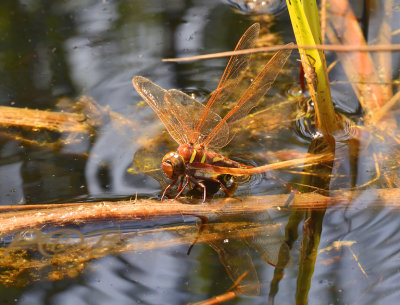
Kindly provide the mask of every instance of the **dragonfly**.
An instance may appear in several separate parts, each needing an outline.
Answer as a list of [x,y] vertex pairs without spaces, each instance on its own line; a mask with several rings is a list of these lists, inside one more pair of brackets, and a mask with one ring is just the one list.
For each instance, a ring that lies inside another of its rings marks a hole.
[[233,205],[237,207],[237,202],[229,202],[217,213],[218,219],[215,223],[212,221],[204,225],[203,234],[215,235],[206,242],[215,250],[219,257],[221,263],[226,270],[228,275],[235,284],[243,274],[247,274],[240,282],[237,287],[242,294],[249,295],[259,295],[260,285],[255,265],[253,263],[254,258],[250,249],[255,250],[265,262],[277,268],[282,269],[287,268],[290,264],[291,259],[290,248],[281,232],[280,227],[274,223],[267,210],[261,211],[257,211],[257,213],[245,212],[238,214],[232,214],[230,209]]
[[[214,151],[227,145],[233,138],[235,134],[234,127],[238,120],[242,119],[257,105],[259,101],[268,91],[291,54],[291,49],[282,49],[275,54],[261,70],[241,96],[234,102],[234,106],[222,117],[218,113],[222,106],[232,98],[233,92],[242,80],[242,72],[249,66],[250,54],[242,54],[234,55],[230,58],[217,88],[212,94],[205,105],[181,91],[175,89],[165,90],[144,77],[136,75],[132,80],[133,86],[139,94],[155,112],[161,120],[171,136],[179,145],[177,151],[168,153],[162,158],[161,167],[164,175],[172,181],[165,189],[160,200],[163,200],[170,189],[179,181],[175,200],[180,196],[190,183],[201,188],[203,192],[203,204],[206,200],[206,184],[210,182],[218,184],[228,197],[231,192],[222,181],[214,176],[201,175],[199,169],[203,166],[219,168],[223,168],[224,174],[229,175],[233,169],[249,170],[253,167],[228,158]],[[236,45],[235,51],[254,48],[260,29],[260,25],[256,23],[247,29]],[[208,172],[206,167],[202,172]]]

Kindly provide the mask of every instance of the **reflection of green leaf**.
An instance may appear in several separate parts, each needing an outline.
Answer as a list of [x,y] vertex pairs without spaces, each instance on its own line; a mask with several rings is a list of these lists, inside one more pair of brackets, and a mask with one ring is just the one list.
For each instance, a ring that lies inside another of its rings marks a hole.
[[308,304],[308,297],[311,286],[311,280],[314,272],[315,264],[318,254],[318,246],[319,246],[322,229],[322,224],[325,213],[324,209],[319,211],[312,211],[308,212],[309,217],[305,221],[303,225],[303,233],[302,246],[300,252],[298,283],[302,284],[297,286],[296,296],[297,304]]

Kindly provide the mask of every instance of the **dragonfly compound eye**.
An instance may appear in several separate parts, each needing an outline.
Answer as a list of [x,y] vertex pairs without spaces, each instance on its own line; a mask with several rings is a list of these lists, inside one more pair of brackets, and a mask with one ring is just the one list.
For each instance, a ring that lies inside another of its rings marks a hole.
[[164,173],[168,178],[172,179],[173,177],[173,167],[170,161],[165,161],[167,162],[162,162],[162,169]]
[[183,159],[179,154],[173,153],[169,153],[164,156],[164,157],[162,161],[162,169],[165,175],[169,178],[174,180],[183,175],[184,175],[185,171],[185,163]]

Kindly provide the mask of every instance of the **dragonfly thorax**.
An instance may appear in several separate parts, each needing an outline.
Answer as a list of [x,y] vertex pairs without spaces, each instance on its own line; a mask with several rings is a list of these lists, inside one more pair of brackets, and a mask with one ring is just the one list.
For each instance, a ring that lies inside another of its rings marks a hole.
[[175,152],[171,152],[166,154],[163,158],[162,163],[162,169],[165,175],[169,178],[173,180],[175,180],[181,176],[185,174],[186,166],[183,157]]

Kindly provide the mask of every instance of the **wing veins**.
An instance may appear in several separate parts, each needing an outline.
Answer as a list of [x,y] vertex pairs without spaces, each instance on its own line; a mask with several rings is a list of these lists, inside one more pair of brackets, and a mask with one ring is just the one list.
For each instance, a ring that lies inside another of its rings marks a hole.
[[[261,97],[258,93],[264,93],[261,95],[265,95],[275,80],[281,69],[286,62],[291,53],[291,50],[281,50],[274,55],[258,74],[254,80],[236,104],[225,116],[221,121],[212,131],[208,136],[203,143],[203,145],[207,145],[213,140],[220,130],[223,124],[227,122],[234,114],[238,112],[243,105],[250,101],[255,105],[250,104],[250,108],[245,111],[242,116],[246,115],[253,108],[254,108],[257,102]],[[255,97],[255,99],[251,98]]]
[[[230,86],[234,86],[239,80],[239,72],[247,66],[250,57],[249,53],[245,55],[236,55],[231,57],[215,92],[211,97],[208,102],[200,117],[200,119],[193,135],[197,134],[203,126],[208,113],[215,102],[224,90]],[[236,46],[235,50],[240,50],[242,49],[254,47],[255,41],[257,39],[260,27],[258,23],[255,23],[244,33]],[[229,84],[229,80],[233,80],[233,84]],[[195,139],[191,139],[192,143]]]
[[159,117],[170,134],[179,144],[184,144],[187,140],[184,133],[183,128],[180,124],[178,117],[171,108],[169,104],[166,103],[164,98],[167,91],[145,78],[140,76],[135,76],[132,81],[134,87],[140,95],[155,112],[157,115]]
[[169,90],[165,93],[164,97],[165,101],[169,108],[176,118],[180,124],[182,129],[183,129],[183,133],[185,140],[185,142],[188,142],[188,138],[187,135],[189,135],[191,131],[189,126],[188,125],[185,121],[181,119],[183,117],[178,113],[177,113],[172,105],[174,103],[171,103],[170,99],[174,99],[171,93],[173,91]]

